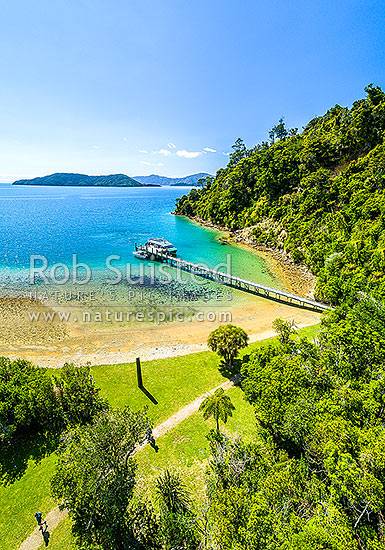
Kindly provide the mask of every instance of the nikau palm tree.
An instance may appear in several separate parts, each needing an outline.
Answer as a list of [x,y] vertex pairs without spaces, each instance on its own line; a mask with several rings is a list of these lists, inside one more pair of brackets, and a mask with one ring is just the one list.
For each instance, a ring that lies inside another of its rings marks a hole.
[[202,411],[204,420],[206,420],[213,416],[216,422],[217,430],[219,433],[219,420],[226,424],[228,417],[232,417],[232,412],[235,408],[231,401],[229,396],[225,395],[223,388],[219,388],[212,394],[205,398],[205,399],[201,404],[198,411]]

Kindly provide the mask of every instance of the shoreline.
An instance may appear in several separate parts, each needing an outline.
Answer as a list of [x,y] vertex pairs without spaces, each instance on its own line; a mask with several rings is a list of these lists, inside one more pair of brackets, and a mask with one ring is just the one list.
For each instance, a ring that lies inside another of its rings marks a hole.
[[[172,357],[207,350],[206,344],[209,333],[223,323],[218,319],[212,322],[207,320],[199,321],[154,324],[150,326],[120,328],[113,325],[107,330],[101,331],[94,328],[77,327],[69,323],[52,324],[48,323],[36,325],[26,322],[21,326],[20,320],[22,314],[25,322],[29,304],[20,299],[16,303],[0,303],[0,318],[2,313],[1,307],[12,307],[8,312],[8,334],[13,332],[13,326],[20,331],[13,340],[0,342],[0,356],[6,356],[12,359],[23,358],[43,367],[61,368],[65,362],[71,362],[78,365],[87,363],[96,364],[112,364],[132,362],[137,356],[144,360]],[[299,328],[320,323],[321,313],[299,309],[285,304],[272,302],[260,297],[253,297],[249,301],[232,310],[231,318],[225,321],[241,327],[249,334],[250,343],[273,335],[272,322],[278,317],[294,321]],[[16,306],[20,315],[15,316],[12,311]]]
[[[41,321],[34,323],[27,319],[31,307],[48,313],[58,311],[62,308],[23,298],[0,297],[0,355],[6,356],[12,359],[23,358],[43,367],[61,368],[65,362],[72,362],[76,364],[114,364],[132,362],[138,357],[145,361],[182,355],[207,350],[207,338],[210,332],[224,322],[217,318],[213,321],[193,319],[189,321],[167,323],[120,326],[116,324],[105,326],[100,325],[82,326],[71,321],[49,323]],[[262,297],[250,295],[246,300],[227,308],[231,313],[231,318],[227,322],[241,327],[248,333],[250,342],[268,338],[275,334],[272,328],[272,321],[278,317],[294,321],[299,328],[316,324],[322,319],[320,313],[293,307],[289,305],[270,301]],[[301,295],[311,294],[315,281],[315,276],[308,277],[299,267],[295,269],[282,255],[269,250],[262,250],[249,241],[242,231],[230,232],[225,228],[197,219],[186,218],[195,223],[213,229],[225,235],[230,246],[246,247],[248,253],[257,254],[265,260],[267,268],[283,283],[288,290]],[[225,303],[222,310],[226,310]]]
[[[128,349],[118,348],[114,350],[107,350],[105,344],[98,349],[94,348],[93,352],[87,351],[78,346],[74,351],[67,346],[58,352],[57,346],[24,346],[24,353],[16,352],[6,354],[12,361],[20,358],[28,360],[37,365],[44,368],[59,369],[67,362],[82,365],[89,363],[93,365],[110,365],[134,363],[136,358],[140,357],[141,361],[149,361],[182,356],[209,350],[206,342],[200,342],[187,344],[181,342],[173,344],[165,342],[165,345],[133,345]],[[249,335],[249,344],[276,336],[275,330],[265,328],[263,331]],[[301,329],[315,325],[320,322],[320,318],[305,322],[296,322],[297,329]],[[117,343],[121,346],[122,342]],[[113,336],[118,339],[117,335]]]
[[255,241],[249,233],[250,228],[246,228],[233,231],[228,228],[203,219],[197,216],[191,217],[173,212],[174,215],[186,218],[186,219],[203,227],[210,228],[226,234],[229,244],[245,247],[252,251],[256,252],[265,259],[267,260],[274,273],[285,285],[288,291],[307,298],[314,299],[314,293],[316,285],[316,276],[303,264],[296,264],[284,250],[267,246]]

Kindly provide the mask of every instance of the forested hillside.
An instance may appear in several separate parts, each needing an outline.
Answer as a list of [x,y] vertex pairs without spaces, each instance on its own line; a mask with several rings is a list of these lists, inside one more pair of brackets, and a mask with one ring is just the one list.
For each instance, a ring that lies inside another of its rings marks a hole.
[[180,186],[192,186],[199,185],[198,182],[202,179],[204,179],[211,176],[207,173],[197,173],[187,176],[178,178],[174,178],[163,176],[153,174],[148,176],[135,176],[134,179],[139,182],[144,184],[148,184]]
[[286,129],[283,119],[269,132],[269,140],[248,150],[240,139],[235,143],[227,168],[219,170],[214,178],[207,178],[205,187],[193,190],[178,201],[176,213],[200,218],[235,229],[248,227],[256,242],[286,250],[296,262],[304,262],[318,277],[316,293],[318,298],[337,304],[348,301],[360,290],[369,290],[381,296],[385,296],[385,191],[385,93],[378,87],[370,85],[366,88],[367,98],[356,101],[350,109],[336,105],[323,116],[312,119],[300,134],[297,129]]

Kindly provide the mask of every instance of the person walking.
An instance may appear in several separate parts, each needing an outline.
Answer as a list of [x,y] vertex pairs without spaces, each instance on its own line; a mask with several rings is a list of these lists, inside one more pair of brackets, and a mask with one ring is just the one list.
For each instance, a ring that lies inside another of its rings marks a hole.
[[39,526],[42,524],[42,513],[40,512],[36,512],[34,515],[35,518]]
[[42,513],[40,512],[36,512],[34,515],[35,518],[38,524],[38,525],[43,532],[43,525],[46,525],[46,530],[47,528],[47,523],[45,520],[43,523],[42,518]]

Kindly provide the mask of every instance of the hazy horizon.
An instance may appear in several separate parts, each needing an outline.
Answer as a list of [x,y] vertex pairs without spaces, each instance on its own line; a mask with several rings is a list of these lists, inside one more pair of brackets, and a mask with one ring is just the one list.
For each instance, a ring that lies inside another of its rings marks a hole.
[[[160,174],[155,173],[147,174],[138,174],[133,176],[129,174],[124,174],[134,179],[141,177],[157,176],[162,177],[166,177],[172,179],[182,179],[186,177],[192,176],[201,172],[194,172],[196,173],[182,175],[168,176],[164,176]],[[59,172],[54,172],[51,174],[44,174],[30,177],[23,178],[19,178],[15,180],[9,181],[1,181],[0,179],[0,184],[11,184],[15,182],[15,181],[31,179],[43,177],[57,173]],[[86,173],[79,173],[75,173],[78,174],[92,176],[106,176],[115,175],[118,173],[104,174],[96,173],[94,174],[90,173],[84,174]],[[65,172],[68,173],[74,173],[76,172]]]

